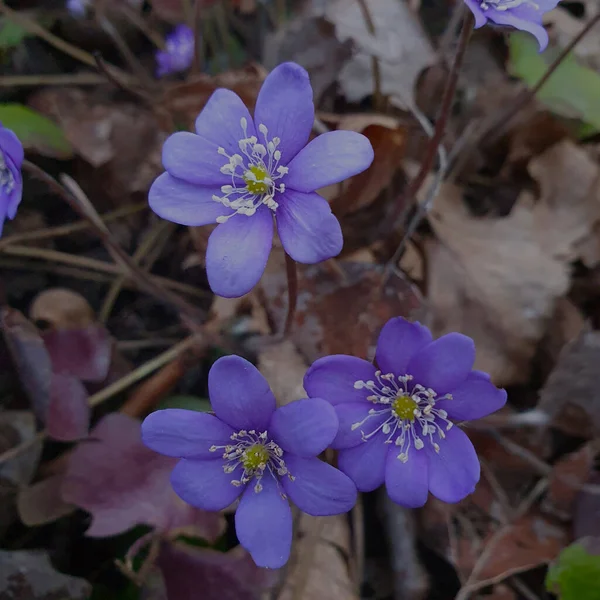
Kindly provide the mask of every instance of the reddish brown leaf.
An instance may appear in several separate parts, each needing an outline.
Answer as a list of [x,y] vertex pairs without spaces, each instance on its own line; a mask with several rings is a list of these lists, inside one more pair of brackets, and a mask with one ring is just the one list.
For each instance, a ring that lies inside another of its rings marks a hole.
[[[573,517],[573,532],[576,539],[587,536],[591,536],[600,537],[600,491],[582,490],[577,497]],[[587,483],[600,488],[600,473],[596,472],[588,479]]]

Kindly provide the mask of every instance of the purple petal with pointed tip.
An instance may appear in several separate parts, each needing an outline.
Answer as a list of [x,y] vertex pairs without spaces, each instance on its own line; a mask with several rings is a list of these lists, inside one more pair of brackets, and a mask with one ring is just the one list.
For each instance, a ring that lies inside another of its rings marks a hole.
[[381,485],[384,481],[385,468],[387,453],[391,446],[385,443],[386,436],[380,432],[368,441],[349,449],[339,450],[338,465],[339,469],[350,477],[354,482],[359,491],[367,492],[375,489]]
[[390,498],[399,505],[409,508],[417,508],[422,506],[426,503],[428,495],[428,457],[423,449],[419,450],[412,448],[409,453],[408,460],[405,464],[398,459],[399,448],[393,446],[386,457],[385,476],[386,489]]
[[368,416],[369,411],[375,408],[373,404],[366,401],[360,402],[344,402],[335,405],[335,410],[337,414],[339,422],[339,427],[337,435],[331,444],[332,449],[342,449],[351,448],[364,443],[362,439],[363,434],[368,434],[379,427],[389,416],[389,412],[385,413],[380,416],[371,416],[363,425],[352,430],[352,426],[365,420]]

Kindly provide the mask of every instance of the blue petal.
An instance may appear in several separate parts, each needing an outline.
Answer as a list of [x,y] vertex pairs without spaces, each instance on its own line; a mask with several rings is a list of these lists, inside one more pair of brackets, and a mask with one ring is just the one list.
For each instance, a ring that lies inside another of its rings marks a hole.
[[150,207],[156,214],[162,218],[175,223],[191,226],[197,226],[216,223],[217,217],[224,216],[231,213],[231,210],[212,199],[213,195],[222,195],[219,187],[206,187],[193,184],[173,177],[169,173],[164,173],[155,180],[150,189],[148,198]]
[[338,430],[338,419],[334,408],[324,400],[316,398],[307,398],[292,402],[278,409],[273,413],[268,429],[271,436],[284,451],[305,457],[313,457],[321,453],[330,445]]
[[209,394],[212,407],[218,418],[237,430],[245,429],[249,430],[254,429],[261,432],[266,431],[276,407],[275,398],[266,380],[253,364],[239,356],[233,355],[220,358],[214,363],[209,372],[208,379]]
[[206,263],[208,280],[213,293],[223,297],[240,297],[247,293],[258,283],[265,269],[272,245],[273,229],[273,220],[271,211],[263,206],[253,216],[239,215],[234,216],[218,226],[210,236],[207,248]]
[[379,487],[384,481],[385,466],[388,450],[394,447],[385,443],[386,436],[380,432],[368,441],[349,449],[339,450],[338,465],[339,469],[350,477],[354,482],[358,490],[365,492],[371,491]]
[[287,454],[285,458],[287,468],[294,479],[292,480],[288,477],[282,477],[281,482],[286,493],[294,504],[307,514],[314,516],[326,516],[339,514],[347,512],[355,505],[357,497],[356,487],[349,477],[334,467],[316,458],[303,458]]
[[181,409],[167,409],[153,412],[142,422],[142,439],[145,445],[157,452],[164,455],[180,458],[184,457],[189,458],[214,459],[222,457],[223,451],[209,452],[212,445],[223,446],[231,443],[230,436],[234,433],[233,429],[214,416],[209,414]]
[[339,423],[339,427],[337,435],[331,445],[332,449],[342,449],[351,448],[364,443],[363,440],[363,434],[369,434],[380,426],[389,416],[389,412],[385,413],[380,416],[372,416],[361,426],[353,429],[352,426],[365,420],[369,415],[369,411],[374,408],[374,404],[365,401],[359,402],[343,402],[335,405],[335,410],[338,416]]
[[264,124],[268,130],[269,140],[279,136],[281,142],[279,149],[282,155],[280,164],[285,165],[305,146],[308,141],[314,121],[314,115],[313,94],[308,74],[302,67],[294,63],[288,62],[279,65],[268,75],[262,86],[257,99],[254,117],[256,125]]
[[367,169],[373,161],[374,153],[370,141],[364,135],[354,132],[340,130],[320,135],[310,142],[288,165],[289,173],[283,180],[287,188],[302,192],[310,192],[334,183],[340,182]]
[[451,503],[458,502],[474,491],[476,485],[480,477],[480,464],[473,445],[465,433],[457,427],[453,427],[450,431],[445,432],[446,438],[438,441],[440,450],[437,454],[431,444],[427,443],[422,451],[427,452],[428,460],[429,490],[432,494],[444,502]]
[[283,566],[287,561],[290,554],[292,538],[292,517],[290,508],[287,500],[283,498],[276,481],[271,475],[267,474],[261,480],[263,488],[259,493],[255,491],[254,481],[251,481],[242,497],[235,516],[236,534],[241,544],[251,555],[257,566],[275,569]]
[[220,168],[229,162],[227,158],[217,153],[217,145],[193,133],[187,132],[178,132],[171,135],[164,143],[162,153],[162,159],[163,165],[170,175],[193,184],[209,186],[220,186],[226,184],[231,184],[231,176],[220,172]]
[[475,19],[475,23],[474,28],[477,29],[481,27],[486,24],[487,18],[481,8],[479,4],[478,0],[464,0],[466,5],[471,11]]
[[412,323],[401,317],[397,317],[388,321],[382,329],[377,342],[376,363],[383,373],[392,373],[397,376],[406,374],[409,361],[422,348],[432,341],[431,333],[426,327],[417,322]]
[[343,238],[340,225],[336,217],[332,213],[326,200],[316,193],[309,194],[288,190],[284,193],[276,197],[279,204],[276,214],[277,229],[282,245],[289,256],[299,263],[308,264],[318,263],[338,255],[341,251],[343,246]]
[[426,503],[428,495],[428,459],[424,449],[418,450],[412,447],[409,453],[408,460],[405,464],[397,458],[399,450],[396,446],[390,450],[386,459],[385,476],[386,489],[390,498],[399,505],[409,508],[417,508],[422,506]]
[[23,146],[16,134],[11,130],[0,125],[0,151],[2,152],[10,158],[16,168],[20,170],[24,157],[24,151]]
[[211,144],[216,152],[219,146],[223,147],[229,155],[240,154],[239,141],[246,137],[240,121],[246,119],[246,128],[247,137],[255,136],[256,132],[252,118],[247,108],[237,94],[230,90],[221,88],[216,90],[211,96],[202,111],[197,118],[195,123],[196,133],[207,142]]
[[332,355],[316,360],[304,376],[304,388],[309,396],[322,398],[334,405],[343,402],[354,402],[365,401],[369,393],[364,389],[357,389],[353,386],[357,380],[367,381],[375,379],[375,367],[365,360],[356,357],[344,355]]
[[530,6],[522,5],[506,11],[500,11],[492,9],[486,11],[486,16],[494,22],[500,25],[507,25],[532,34],[536,37],[539,45],[539,51],[542,52],[548,46],[548,34],[541,21],[541,14],[534,8]]
[[208,460],[182,459],[176,465],[171,475],[171,483],[175,492],[186,502],[203,510],[214,511],[223,510],[232,504],[239,496],[243,490],[243,486],[236,487],[230,482],[234,479],[239,478],[239,473],[226,474],[223,469],[224,460]]

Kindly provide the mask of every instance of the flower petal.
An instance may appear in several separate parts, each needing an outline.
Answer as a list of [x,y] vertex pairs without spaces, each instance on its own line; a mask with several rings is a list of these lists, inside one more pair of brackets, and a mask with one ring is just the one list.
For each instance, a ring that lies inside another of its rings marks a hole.
[[395,503],[408,508],[417,508],[422,506],[426,503],[428,495],[428,461],[427,454],[422,450],[411,449],[407,462],[403,463],[398,457],[399,448],[391,448],[387,456],[385,470],[385,482],[388,495]]
[[311,141],[288,165],[289,173],[283,180],[287,188],[302,192],[312,192],[319,188],[342,181],[367,169],[373,161],[374,153],[370,141],[363,135],[355,132],[338,130],[320,135]]
[[316,193],[307,194],[290,190],[277,197],[279,204],[276,214],[277,229],[283,246],[288,255],[296,261],[305,264],[314,264],[336,256],[341,252],[343,245],[343,238],[340,225],[336,217],[332,213],[327,201]]
[[344,355],[332,355],[316,360],[305,374],[303,385],[309,396],[322,398],[334,405],[343,402],[353,402],[364,401],[368,393],[363,389],[354,389],[354,383],[359,380],[375,380],[375,368],[371,363],[356,357]]
[[481,8],[479,4],[478,0],[464,0],[466,5],[471,11],[475,19],[475,23],[474,28],[477,29],[483,26],[487,22],[487,18]]
[[267,128],[270,141],[275,137],[280,137],[281,144],[278,148],[282,154],[280,164],[285,165],[305,146],[308,141],[314,120],[313,94],[308,74],[301,66],[291,62],[279,64],[267,77],[261,88],[257,99],[254,117],[256,127],[263,123]]
[[181,458],[215,459],[222,457],[223,451],[209,452],[212,445],[222,446],[230,443],[230,436],[234,433],[233,429],[216,417],[210,414],[181,409],[167,409],[156,411],[147,416],[142,425],[142,440],[147,447],[163,455]]
[[453,390],[451,400],[441,400],[437,402],[435,408],[445,410],[453,420],[475,420],[486,416],[500,409],[506,404],[507,394],[505,390],[499,389],[491,383],[489,379],[475,371],[471,371],[466,381]]
[[549,39],[548,34],[541,22],[541,16],[540,12],[531,6],[522,5],[505,11],[501,11],[490,9],[485,13],[488,18],[497,24],[510,26],[520,30],[528,32],[534,35],[538,42],[540,52],[544,51],[548,44]]
[[255,429],[261,432],[266,430],[276,407],[275,398],[266,380],[254,365],[239,356],[233,355],[220,358],[214,363],[209,372],[208,379],[209,396],[214,411],[217,417],[235,429]]
[[382,373],[392,373],[396,375],[406,375],[408,364],[413,355],[433,340],[429,329],[417,322],[412,323],[401,317],[397,317],[388,321],[382,329],[377,342],[376,362]]
[[175,223],[191,226],[197,226],[216,223],[217,217],[230,214],[232,210],[211,199],[213,195],[221,195],[220,187],[205,187],[190,183],[174,177],[167,173],[163,173],[155,180],[150,189],[148,198],[150,207],[156,214],[162,218]]
[[216,145],[193,133],[181,131],[173,134],[163,143],[162,158],[163,165],[170,175],[174,177],[196,185],[219,186],[226,184],[231,184],[231,176],[220,172],[220,168],[228,163],[228,159],[218,153]]
[[[248,109],[238,95],[229,89],[219,88],[213,93],[197,118],[195,124],[196,134],[212,145],[216,153],[219,146],[224,148],[229,155],[240,153],[239,141],[244,138],[256,135],[254,123]],[[246,119],[246,136],[241,124],[241,119]]]
[[446,439],[439,441],[440,450],[437,454],[430,444],[426,444],[424,449],[428,456],[429,489],[432,494],[442,501],[449,503],[455,503],[461,500],[474,491],[476,485],[480,477],[480,464],[473,445],[465,433],[457,427],[453,428],[446,432]]
[[8,203],[6,207],[6,216],[10,219],[14,219],[16,215],[17,209],[22,199],[23,187],[22,176],[20,168],[15,165],[9,155],[5,157],[6,164],[14,179],[15,184],[13,190],[7,197]]
[[210,235],[206,255],[207,276],[211,288],[216,295],[229,298],[242,296],[251,290],[259,281],[264,271],[272,245],[273,229],[273,221],[271,211],[266,208],[261,208],[253,216],[237,215],[220,224]]
[[16,168],[20,170],[24,157],[24,151],[23,146],[16,134],[12,130],[5,128],[0,124],[0,151],[3,151],[12,161]]
[[361,402],[343,402],[335,405],[335,410],[337,414],[339,422],[339,427],[337,435],[331,444],[332,449],[344,449],[354,447],[363,443],[363,433],[368,434],[377,428],[388,418],[389,414],[384,414],[380,416],[371,416],[364,425],[353,429],[352,426],[365,420],[368,416],[369,411],[374,408],[372,404],[364,400]]
[[472,339],[459,333],[451,333],[441,337],[424,347],[411,358],[406,369],[414,378],[414,382],[422,385],[427,388],[432,388],[439,396],[454,389],[464,382],[471,370],[475,357],[475,347]]
[[298,400],[277,409],[272,415],[268,430],[279,446],[285,451],[304,457],[313,457],[324,451],[331,443],[338,431],[338,419],[334,408],[324,400],[316,398],[307,398]]
[[291,548],[292,536],[292,516],[288,501],[282,497],[277,481],[267,474],[261,481],[263,488],[258,494],[252,481],[248,486],[242,497],[235,515],[236,534],[241,544],[251,555],[257,566],[275,569],[284,565],[288,560]]
[[354,482],[359,491],[367,492],[378,488],[384,481],[385,468],[387,453],[391,446],[385,443],[385,436],[380,432],[368,441],[349,449],[339,450],[338,465],[339,469],[351,478]]
[[230,482],[237,477],[236,472],[228,474],[223,471],[224,460],[210,460],[182,459],[177,463],[171,475],[171,483],[174,490],[184,501],[203,510],[216,511],[225,509],[237,499],[243,490],[243,486],[236,487]]
[[283,477],[281,482],[286,493],[294,504],[307,514],[314,516],[326,516],[339,514],[350,511],[356,502],[357,496],[356,486],[348,476],[332,466],[316,458],[303,458],[289,454],[285,456],[286,465],[294,479]]

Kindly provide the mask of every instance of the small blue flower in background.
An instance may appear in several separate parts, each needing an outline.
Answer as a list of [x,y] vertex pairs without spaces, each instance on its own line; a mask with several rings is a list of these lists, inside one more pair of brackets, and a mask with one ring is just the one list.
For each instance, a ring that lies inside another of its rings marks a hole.
[[87,10],[90,4],[90,0],[68,0],[66,6],[69,13],[75,17],[81,17],[85,16]]
[[2,233],[3,226],[6,218],[13,219],[15,216],[22,197],[23,184],[22,181],[21,168],[24,157],[24,152],[23,147],[17,136],[10,129],[4,128],[0,122],[0,236]]
[[156,56],[157,67],[156,72],[157,77],[161,77],[166,75],[183,71],[188,69],[192,65],[195,48],[195,34],[188,26],[183,24],[178,26],[166,37],[165,44],[165,49],[157,51]]
[[452,422],[477,419],[500,409],[506,403],[506,392],[495,387],[485,373],[471,370],[476,356],[472,339],[457,333],[447,334],[434,341],[428,329],[418,323],[411,323],[402,318],[394,318],[385,325],[379,337],[375,358],[380,371],[369,362],[352,356],[338,355],[325,357],[316,361],[306,373],[304,387],[308,394],[326,399],[334,406],[340,423],[339,432],[331,446],[339,451],[338,467],[354,481],[360,491],[372,491],[384,483],[391,499],[401,505],[414,508],[424,505],[430,492],[440,500],[451,503],[458,502],[472,492],[480,476],[480,466],[474,447],[465,433]]
[[543,14],[555,8],[560,0],[465,0],[466,4],[472,12],[475,18],[475,28],[483,27],[489,19],[499,25],[507,25],[531,33],[537,38],[541,53],[548,45],[548,35],[542,24],[542,18]]
[[315,398],[301,399],[276,410],[276,402],[267,382],[252,364],[239,356],[227,356],[216,361],[209,372],[209,395],[215,415],[179,409],[160,410],[149,415],[142,424],[142,439],[148,447],[164,455],[181,458],[172,473],[171,482],[176,493],[188,503],[205,510],[218,511],[226,508],[241,496],[235,517],[236,532],[241,545],[249,551],[258,566],[279,568],[289,559],[292,537],[292,514],[286,496],[299,508],[310,515],[319,516],[338,514],[349,511],[355,504],[357,493],[354,483],[340,471],[316,458],[332,442],[338,431],[338,421],[335,411],[328,402]]
[[253,119],[241,99],[232,90],[216,89],[195,122],[196,133],[180,132],[174,134],[164,143],[163,164],[167,172],[154,181],[149,194],[150,207],[161,217],[180,224],[193,226],[220,223],[209,239],[206,258],[208,280],[213,291],[223,297],[238,297],[250,291],[259,280],[265,268],[272,244],[274,215],[280,240],[286,252],[297,262],[311,264],[339,255],[343,244],[341,229],[326,200],[314,192],[319,188],[339,182],[368,168],[373,159],[373,150],[366,136],[350,131],[335,131],[321,135],[308,143],[314,120],[313,94],[307,72],[296,63],[284,63],[275,68],[265,80],[258,96]]

